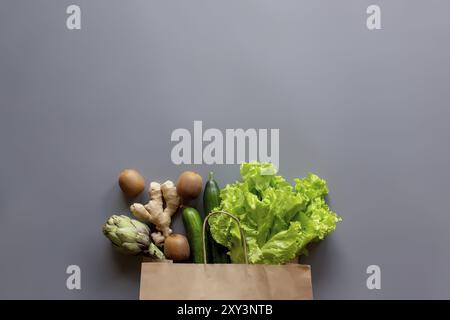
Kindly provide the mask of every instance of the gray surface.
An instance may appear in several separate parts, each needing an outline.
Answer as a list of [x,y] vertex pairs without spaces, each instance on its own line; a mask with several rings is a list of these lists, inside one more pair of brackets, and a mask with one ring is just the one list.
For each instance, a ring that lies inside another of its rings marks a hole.
[[[0,298],[138,298],[139,261],[114,254],[99,228],[111,213],[126,213],[128,205],[116,185],[116,176],[123,167],[136,167],[150,180],[175,179],[180,171],[190,168],[205,174],[213,168],[222,185],[238,178],[238,166],[174,166],[170,160],[170,133],[176,128],[192,128],[193,120],[202,120],[206,128],[280,128],[280,173],[291,179],[312,170],[329,180],[331,205],[344,219],[334,234],[313,249],[307,262],[312,264],[315,298],[450,298],[448,183],[450,176],[449,164],[450,30],[449,1],[377,1],[383,9],[383,31],[369,32],[365,26],[365,9],[372,1],[297,0],[167,1],[75,1],[82,6],[82,31],[71,32],[65,29],[65,9],[72,1],[3,1],[0,7],[0,138],[1,155],[0,178]],[[382,290],[372,292],[366,288],[366,266],[377,263],[382,269]],[[82,268],[82,291],[67,291],[65,269],[71,263]],[[180,231],[181,222],[177,220],[174,227]]]

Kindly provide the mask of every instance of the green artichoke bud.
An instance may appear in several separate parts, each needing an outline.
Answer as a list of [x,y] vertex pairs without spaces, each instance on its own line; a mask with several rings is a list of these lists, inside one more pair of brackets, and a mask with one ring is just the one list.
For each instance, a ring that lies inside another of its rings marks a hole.
[[130,218],[124,215],[113,215],[107,220],[102,229],[105,236],[110,239],[114,247],[124,254],[135,255],[145,252],[148,252],[151,242],[149,234],[150,230],[148,226],[136,220]]
[[161,260],[165,260],[165,256],[163,252],[153,243],[150,243],[149,250],[148,250],[150,255],[156,259]]

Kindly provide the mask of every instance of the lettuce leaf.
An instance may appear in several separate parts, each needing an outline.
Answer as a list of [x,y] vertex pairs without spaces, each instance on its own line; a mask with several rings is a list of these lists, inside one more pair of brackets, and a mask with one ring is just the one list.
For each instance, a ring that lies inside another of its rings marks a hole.
[[[328,191],[327,182],[311,172],[305,179],[295,179],[294,187],[281,176],[276,175],[276,170],[272,164],[252,162],[242,164],[240,170],[242,181],[227,185],[221,192],[221,206],[215,209],[226,211],[238,217],[245,234],[248,249],[249,263],[280,264],[288,262],[304,252],[308,243],[324,239],[326,235],[335,230],[337,222],[342,221],[329,207],[325,200]],[[229,254],[233,263],[244,263],[244,257],[239,230],[236,222],[226,215],[217,215],[210,218],[209,223],[212,236],[216,241],[229,249]]]

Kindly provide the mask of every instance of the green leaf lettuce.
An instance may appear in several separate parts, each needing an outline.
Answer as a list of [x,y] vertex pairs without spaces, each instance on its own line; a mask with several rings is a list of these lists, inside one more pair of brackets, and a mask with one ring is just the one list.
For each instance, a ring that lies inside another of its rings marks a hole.
[[[321,240],[328,234],[334,230],[341,218],[331,211],[325,200],[328,190],[326,181],[311,173],[305,179],[295,179],[294,187],[282,177],[277,175],[273,164],[252,162],[242,164],[240,170],[242,181],[229,184],[221,190],[221,206],[215,209],[226,211],[238,217],[245,234],[248,247],[249,263],[278,264],[286,263],[305,252],[306,245],[313,241]],[[214,215],[209,220],[211,234],[216,241],[229,249],[229,254],[233,263],[244,263],[244,258],[239,229],[236,222],[226,215]]]

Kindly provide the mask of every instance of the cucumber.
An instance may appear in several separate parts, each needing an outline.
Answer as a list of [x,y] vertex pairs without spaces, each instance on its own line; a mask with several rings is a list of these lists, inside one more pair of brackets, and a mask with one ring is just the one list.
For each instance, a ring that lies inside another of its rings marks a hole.
[[193,263],[204,263],[203,254],[202,231],[203,224],[203,220],[197,210],[191,207],[184,207],[182,214],[183,221],[187,236],[190,247],[191,255]]
[[[213,176],[213,172],[210,172],[204,189],[203,200],[205,215],[206,216],[215,208],[219,207],[221,201],[220,196],[220,189],[218,185]],[[210,259],[212,263],[229,263],[229,257],[227,254],[227,248],[217,243],[213,238],[209,231],[207,236],[209,245]]]
[[219,206],[221,201],[220,198],[220,189],[217,183],[214,179],[213,174],[213,172],[210,172],[204,190],[203,198],[203,202],[205,213],[205,215],[208,215],[215,208]]

